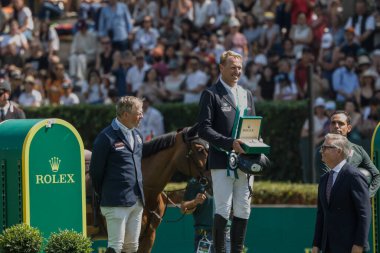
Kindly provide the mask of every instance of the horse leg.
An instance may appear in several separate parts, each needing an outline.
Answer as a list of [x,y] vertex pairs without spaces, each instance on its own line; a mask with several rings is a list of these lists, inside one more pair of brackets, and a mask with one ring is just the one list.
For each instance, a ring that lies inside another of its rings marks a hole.
[[[151,213],[145,209],[144,210],[142,225],[140,236],[140,241],[139,246],[138,253],[150,253],[153,247],[156,235],[156,230],[161,222],[163,216],[165,211],[165,205],[161,193],[157,198],[158,205],[155,214]],[[144,220],[144,216],[145,214],[145,218]]]

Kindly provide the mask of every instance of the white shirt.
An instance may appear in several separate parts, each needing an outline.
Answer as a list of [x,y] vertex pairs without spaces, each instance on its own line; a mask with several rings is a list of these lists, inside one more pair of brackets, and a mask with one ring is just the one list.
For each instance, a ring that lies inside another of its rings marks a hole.
[[142,69],[140,69],[135,65],[130,68],[127,73],[126,78],[126,83],[132,85],[132,92],[137,92],[140,88],[143,82],[145,76],[145,72],[151,67],[148,64],[144,63],[144,65]]
[[124,135],[127,140],[132,148],[132,150],[134,146],[134,142],[133,133],[132,132],[133,128],[131,129],[127,127],[123,124],[116,118],[115,121]]
[[236,85],[233,87],[230,86],[223,81],[221,77],[219,78],[221,82],[226,89],[230,96],[232,97],[235,104],[239,109],[240,113],[240,117],[244,115],[244,111],[248,106],[248,104],[247,91],[239,85]]
[[78,97],[75,93],[71,93],[70,95],[69,93],[69,96],[62,95],[60,98],[60,105],[70,105],[79,104],[80,102],[79,98]]
[[33,90],[29,93],[25,92],[22,92],[18,100],[18,101],[21,106],[40,106],[42,101],[42,96],[40,92],[36,90]]
[[342,168],[346,163],[347,162],[345,158],[344,160],[343,160],[337,165],[332,169],[334,171],[333,178],[333,184],[334,184],[337,177],[339,173]]
[[[187,76],[186,83],[186,88],[190,90],[197,88],[200,86],[202,86],[206,87],[206,84],[208,80],[208,76],[202,71],[201,70],[197,70],[196,72],[191,73]],[[186,92],[184,96],[184,103],[197,103],[199,102],[202,91],[198,92],[200,93],[194,93]]]
[[144,141],[148,141],[150,138],[158,136],[164,134],[164,123],[162,114],[155,108],[151,107],[149,107],[145,113],[144,111],[144,117],[142,118],[138,127],[142,134],[144,139]]
[[211,3],[211,1],[209,0],[205,0],[203,4],[201,5],[197,0],[194,4],[194,12],[195,16],[194,23],[198,28],[203,27],[207,20],[208,8]]

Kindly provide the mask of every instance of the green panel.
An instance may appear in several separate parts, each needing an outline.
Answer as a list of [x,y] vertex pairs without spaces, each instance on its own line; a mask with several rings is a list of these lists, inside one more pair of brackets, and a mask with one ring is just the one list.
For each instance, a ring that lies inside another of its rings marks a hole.
[[82,195],[81,147],[75,136],[70,129],[60,124],[52,124],[50,128],[43,127],[37,131],[30,145],[29,168],[30,202],[30,225],[38,227],[43,233],[45,237],[49,236],[51,232],[56,232],[60,229],[73,229],[79,232],[83,232],[83,223],[82,214],[83,210]]
[[0,175],[5,177],[0,180],[0,187],[1,193],[5,193],[6,199],[0,201],[0,232],[6,227],[22,222],[22,203],[21,196],[22,192],[21,177],[22,155],[22,149],[25,138],[32,127],[41,120],[39,119],[35,119],[33,120],[7,120],[1,123],[0,124],[0,163],[4,165],[4,169]]
[[[311,253],[312,240],[313,240],[316,211],[316,207],[279,207],[275,206],[263,207],[257,206],[252,208],[252,212],[249,221],[245,244],[249,253],[272,253],[276,252],[293,253]],[[167,209],[163,221],[157,231],[156,240],[152,252],[155,253],[192,253],[194,248],[193,243],[193,220],[191,215],[187,215],[177,222],[170,222],[178,219],[181,215],[179,209],[171,207]],[[103,253],[108,243],[104,240],[94,241],[93,248],[95,253]]]
[[[378,191],[372,204],[374,216],[373,220],[373,224],[375,228],[373,232],[375,234],[373,243],[371,244],[372,248],[374,248],[379,252],[380,247],[379,243],[380,239],[380,235],[379,231],[380,227],[380,200],[379,191]],[[380,131],[379,129],[380,123],[375,130],[372,138],[371,151],[371,157],[374,163],[379,170],[380,166],[380,160],[379,162],[380,156],[379,158],[380,152]]]

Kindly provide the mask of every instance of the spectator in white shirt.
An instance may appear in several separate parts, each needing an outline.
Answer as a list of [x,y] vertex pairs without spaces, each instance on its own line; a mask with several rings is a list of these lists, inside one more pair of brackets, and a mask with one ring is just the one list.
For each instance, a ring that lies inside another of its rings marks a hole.
[[96,53],[96,37],[93,33],[88,31],[87,24],[85,20],[80,20],[77,25],[79,32],[76,33],[74,37],[73,42],[71,45],[71,54],[69,58],[69,72],[70,76],[77,80],[81,81],[85,79],[87,71],[87,66],[89,62],[95,61]]
[[153,138],[157,136],[161,135],[165,133],[164,128],[164,120],[163,116],[160,111],[159,111],[155,108],[151,106],[151,100],[147,97],[144,96],[143,107],[144,114],[144,118],[140,121],[139,127],[138,127],[142,134],[144,139],[144,142],[149,141]]
[[17,21],[20,28],[20,32],[24,34],[27,39],[32,39],[32,32],[34,28],[33,16],[31,11],[28,7],[24,5],[24,0],[13,0],[14,17]]
[[28,107],[40,107],[42,102],[42,97],[41,93],[37,90],[35,88],[35,81],[34,77],[30,75],[25,78],[24,82],[24,86],[25,90],[23,91],[19,97],[18,101],[21,106]]
[[81,103],[78,97],[75,93],[72,92],[73,87],[71,83],[67,81],[62,84],[63,91],[63,95],[60,98],[60,105],[70,106],[73,105]]
[[136,56],[135,64],[128,70],[126,78],[127,92],[131,93],[132,94],[137,94],[137,92],[141,86],[143,82],[145,75],[145,73],[150,67],[145,61],[143,53],[138,53]]
[[198,103],[202,92],[206,87],[206,86],[208,79],[206,73],[199,69],[201,68],[200,64],[201,64],[198,58],[194,57],[189,60],[187,67],[187,70],[188,74],[184,83],[183,92],[184,90],[184,103]]

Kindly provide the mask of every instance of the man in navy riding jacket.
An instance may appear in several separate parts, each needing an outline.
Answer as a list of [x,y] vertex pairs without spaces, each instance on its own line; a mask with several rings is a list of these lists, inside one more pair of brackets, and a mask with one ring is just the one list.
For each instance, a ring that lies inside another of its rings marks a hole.
[[97,137],[94,143],[93,151],[90,166],[90,173],[95,191],[99,195],[101,211],[106,218],[108,234],[108,247],[105,253],[128,253],[137,252],[144,201],[141,166],[142,150],[143,143],[141,134],[136,128],[143,117],[142,101],[136,97],[128,96],[120,98],[116,106],[116,117],[109,126],[104,129]]
[[213,237],[215,252],[222,253],[226,252],[225,245],[225,230],[227,222],[230,216],[232,205],[233,203],[233,214],[230,237],[231,243],[231,252],[238,253],[243,251],[246,231],[251,209],[250,204],[251,199],[248,185],[253,186],[253,176],[249,177],[241,170],[236,171],[237,175],[227,173],[228,159],[227,153],[233,150],[237,153],[245,153],[241,146],[242,140],[232,136],[233,127],[235,122],[235,118],[242,116],[255,116],[255,108],[252,93],[244,89],[237,84],[242,72],[242,56],[232,51],[227,51],[222,54],[219,65],[221,74],[218,82],[203,92],[200,100],[199,127],[199,136],[210,143],[210,147],[208,159],[208,165],[211,170],[215,207],[215,211],[213,231]]

